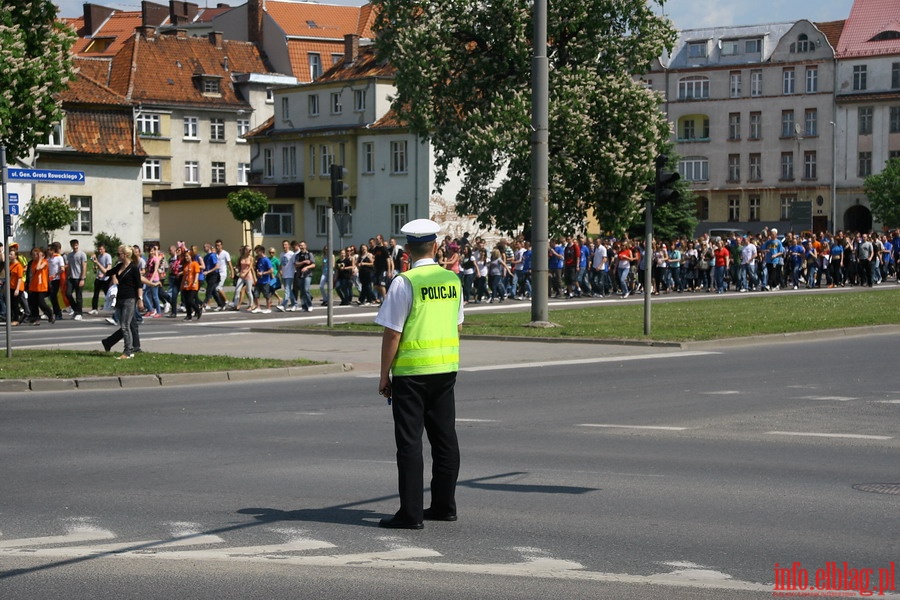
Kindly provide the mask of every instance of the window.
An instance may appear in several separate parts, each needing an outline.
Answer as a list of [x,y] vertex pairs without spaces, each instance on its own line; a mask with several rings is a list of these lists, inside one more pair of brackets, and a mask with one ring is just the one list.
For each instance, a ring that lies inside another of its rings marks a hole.
[[226,184],[226,162],[211,162],[211,184]]
[[858,110],[858,135],[865,135],[872,134],[873,114],[873,107],[860,107]]
[[807,34],[800,34],[797,39],[797,42],[790,44],[789,49],[790,53],[805,53],[815,51],[815,44],[809,40]]
[[739,140],[741,136],[741,117],[740,113],[729,113],[729,129],[728,140]]
[[755,97],[762,96],[763,92],[763,85],[762,70],[751,70],[750,75],[750,96]]
[[695,122],[693,119],[689,119],[682,122],[682,131],[681,140],[691,140],[696,139],[696,135]]
[[47,145],[51,146],[60,147],[64,145],[62,123],[57,123],[52,125],[48,138]]
[[760,221],[761,200],[760,196],[756,195],[750,195],[748,198],[748,221]]
[[161,117],[157,114],[152,114],[140,113],[137,118],[136,122],[139,135],[160,136],[161,134]]
[[296,145],[282,147],[282,176],[285,178],[296,179],[298,173],[297,152]]
[[[329,202],[328,204],[321,204],[316,206],[316,210],[317,236],[327,236],[327,209],[331,206]],[[348,207],[345,213],[346,214],[351,216],[345,221],[346,225],[346,229],[344,237],[352,236],[352,224],[353,220],[352,215],[352,208]]]
[[313,94],[308,97],[308,114],[311,116],[319,116],[319,95]]
[[269,178],[274,177],[274,173],[275,169],[274,164],[274,150],[270,148],[265,148],[263,151],[263,157],[264,169],[263,173],[264,177]]
[[289,177],[289,150],[286,146],[282,148],[282,177],[285,178]]
[[900,106],[891,106],[889,112],[889,133],[900,133]]
[[889,160],[897,159],[900,158],[900,151],[896,150],[890,150],[889,153]]
[[745,53],[751,54],[752,53],[761,53],[762,49],[762,40],[758,38],[757,39],[753,39],[745,41]]
[[868,177],[872,172],[872,151],[867,151],[865,152],[859,152],[858,157],[858,177]]
[[794,157],[792,152],[783,152],[781,155],[781,180],[794,180]]
[[900,63],[892,63],[891,74],[891,88],[896,89],[900,88]]
[[749,155],[749,181],[762,181],[761,164],[761,153],[753,153]]
[[735,55],[739,53],[739,42],[735,41],[722,41],[721,46],[721,56],[731,56]]
[[804,179],[811,180],[815,180],[817,177],[817,155],[816,151],[804,151]]
[[794,137],[795,133],[794,120],[794,110],[784,110],[782,113],[782,124],[781,137],[785,138]]
[[289,98],[285,96],[281,100],[281,113],[282,113],[281,117],[282,121],[288,121],[290,118],[290,109]]
[[331,55],[332,65],[335,65],[339,63],[343,60],[343,54],[337,53],[332,53]]
[[735,71],[730,73],[730,97],[735,98],[741,97],[742,89],[742,77],[740,71]]
[[309,175],[314,177],[317,173],[316,168],[317,165],[316,160],[316,149],[314,144],[310,144],[308,148],[309,156],[308,154],[309,164]]
[[250,130],[250,119],[237,119],[237,126],[238,142],[247,142],[242,136],[246,135]]
[[749,139],[756,140],[761,139],[761,112],[751,112],[749,122]]
[[688,58],[707,58],[707,42],[692,42],[688,43]]
[[400,231],[401,227],[408,222],[408,204],[391,204],[391,236],[398,236],[403,235]]
[[783,71],[783,94],[786,95],[795,94],[795,73],[793,68],[784,68]]
[[740,221],[740,196],[728,196],[728,221],[733,222]]
[[238,163],[237,179],[237,183],[241,185],[247,185],[249,182],[251,167],[250,163],[242,163]]
[[817,109],[806,109],[805,114],[805,125],[804,129],[806,137],[814,137],[818,135],[817,124]]
[[696,207],[697,218],[700,220],[709,220],[709,202],[708,198],[704,197],[699,197],[697,200],[697,209]]
[[853,91],[860,91],[867,89],[867,65],[857,65],[853,67]]
[[199,139],[199,117],[188,116],[183,118],[183,139],[190,139],[194,140]]
[[358,112],[365,111],[366,109],[366,90],[354,90],[354,110]]
[[730,154],[728,157],[728,182],[740,182],[740,154]]
[[363,173],[371,174],[375,172],[374,142],[366,142],[362,144],[363,166]]
[[709,177],[709,170],[708,159],[705,157],[688,157],[679,161],[679,172],[682,178],[689,181],[708,181]]
[[792,205],[796,200],[796,195],[782,195],[780,199],[780,220],[785,221],[790,220],[792,211],[791,209]]
[[161,163],[160,159],[146,159],[143,164],[143,181],[148,182],[156,182],[161,181]]
[[199,163],[196,161],[186,161],[184,164],[184,184],[199,184]]
[[254,224],[254,232],[267,236],[292,236],[294,233],[294,207],[290,204],[269,204],[266,212],[261,219]]
[[390,143],[391,159],[391,174],[401,174],[407,172],[407,141],[395,141]]
[[266,98],[265,102],[268,104],[274,104],[274,90],[271,88],[267,88],[266,91]]
[[224,119],[220,118],[212,118],[210,121],[210,141],[225,141],[225,128]]
[[332,148],[330,145],[320,145],[320,153],[321,169],[320,174],[323,176],[330,176],[330,167],[334,162],[334,158]]
[[80,196],[70,195],[70,206],[75,212],[75,218],[71,224],[70,229],[70,233],[90,233],[92,230],[92,198],[89,196]]
[[202,88],[203,94],[208,95],[215,95],[220,93],[220,82],[218,78],[207,77],[202,79]]
[[312,80],[314,80],[321,76],[322,72],[322,67],[321,58],[320,54],[316,53],[308,53],[308,59],[310,78]]
[[704,99],[709,97],[709,80],[707,77],[693,76],[684,78],[679,81],[679,99]]
[[330,106],[331,114],[342,114],[342,108],[341,93],[331,93],[330,98]]
[[806,84],[805,89],[808,94],[812,93],[816,93],[818,90],[818,71],[817,67],[812,66],[806,68]]

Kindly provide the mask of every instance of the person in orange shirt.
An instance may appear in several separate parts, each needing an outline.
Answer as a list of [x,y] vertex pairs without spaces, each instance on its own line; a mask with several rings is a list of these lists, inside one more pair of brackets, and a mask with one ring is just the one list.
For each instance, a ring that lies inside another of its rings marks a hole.
[[18,326],[22,318],[23,313],[27,315],[27,307],[25,303],[24,284],[24,267],[18,259],[18,254],[17,247],[10,247],[8,254],[8,263],[9,267],[8,280],[10,287],[11,302],[10,303],[10,326]]
[[195,313],[198,321],[201,318],[202,310],[199,300],[199,277],[202,270],[202,265],[193,259],[195,255],[193,249],[185,249],[184,254],[184,265],[181,284],[182,296],[185,306],[187,315],[184,320],[191,321]]
[[37,247],[32,250],[32,259],[29,265],[28,292],[28,300],[31,314],[30,321],[32,325],[36,326],[40,325],[40,317],[39,310],[45,314],[50,324],[55,323],[55,317],[47,300],[49,289],[49,265],[43,248]]

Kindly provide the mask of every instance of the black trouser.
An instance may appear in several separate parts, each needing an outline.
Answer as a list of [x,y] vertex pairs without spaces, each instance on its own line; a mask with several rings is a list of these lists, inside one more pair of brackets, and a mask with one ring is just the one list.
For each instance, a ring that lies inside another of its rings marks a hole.
[[55,279],[49,281],[49,297],[50,303],[54,317],[58,319],[62,317],[62,314],[58,299],[58,295],[60,288],[60,279]]
[[202,314],[202,310],[199,298],[199,290],[186,290],[181,290],[182,299],[184,303],[186,311],[186,318],[191,319],[194,315],[199,319]]
[[219,308],[224,308],[225,302],[217,292],[216,289],[220,281],[220,275],[217,270],[206,275],[206,290],[203,303],[208,305],[210,298],[213,298]]
[[83,288],[81,284],[82,280],[76,279],[67,279],[66,284],[66,297],[75,315],[82,315],[83,293]]
[[99,297],[101,292],[103,292],[105,297],[109,287],[110,283],[110,279],[102,280],[97,279],[94,283],[94,288],[92,300],[92,310],[98,310]]
[[47,301],[47,292],[28,291],[28,300],[30,311],[30,320],[32,323],[40,321],[40,316],[39,311],[43,312],[47,317],[51,321],[55,319],[51,308]]
[[458,441],[455,429],[455,406],[454,391],[456,372],[427,375],[407,376],[395,376],[392,381],[392,409],[395,427],[400,502],[399,519],[417,523],[423,521],[424,467],[422,433],[427,433],[432,455],[431,508],[438,514],[456,514],[455,489],[459,472],[460,462]]

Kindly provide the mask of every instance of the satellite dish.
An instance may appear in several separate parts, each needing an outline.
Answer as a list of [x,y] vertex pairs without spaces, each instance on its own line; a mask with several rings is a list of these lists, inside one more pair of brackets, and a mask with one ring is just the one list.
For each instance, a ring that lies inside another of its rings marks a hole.
[[802,131],[802,127],[800,123],[796,123],[794,126],[794,131],[797,136],[801,135]]

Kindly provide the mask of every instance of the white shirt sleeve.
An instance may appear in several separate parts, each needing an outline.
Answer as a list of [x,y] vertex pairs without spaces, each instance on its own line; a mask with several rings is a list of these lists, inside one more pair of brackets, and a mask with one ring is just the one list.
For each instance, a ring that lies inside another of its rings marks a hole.
[[412,286],[405,277],[399,276],[392,281],[379,311],[375,319],[375,323],[393,330],[402,333],[407,318],[411,309],[412,299]]

